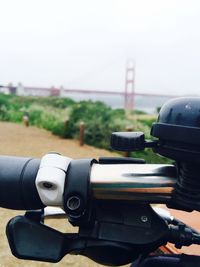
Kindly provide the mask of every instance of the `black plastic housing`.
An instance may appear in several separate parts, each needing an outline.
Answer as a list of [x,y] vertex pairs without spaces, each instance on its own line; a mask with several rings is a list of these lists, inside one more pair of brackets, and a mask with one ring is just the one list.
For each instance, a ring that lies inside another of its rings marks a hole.
[[152,125],[151,135],[158,138],[157,146],[154,147],[154,151],[164,156],[172,159],[176,161],[176,164],[178,176],[170,207],[189,211],[196,210],[200,211],[200,164],[199,166],[200,160],[200,97],[183,97],[168,101],[165,105],[163,105],[160,111],[157,122]]
[[183,97],[181,98],[177,98],[169,101],[163,105],[160,111],[157,122],[152,124],[151,135],[159,139],[160,142],[158,146],[156,146],[154,150],[158,153],[166,157],[176,160],[196,162],[200,162],[200,97]]

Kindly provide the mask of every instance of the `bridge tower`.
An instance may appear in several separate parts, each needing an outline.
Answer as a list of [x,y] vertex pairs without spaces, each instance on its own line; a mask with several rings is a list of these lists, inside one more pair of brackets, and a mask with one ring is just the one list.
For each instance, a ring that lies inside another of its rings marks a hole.
[[133,61],[128,61],[126,67],[125,85],[124,102],[124,109],[127,110],[133,110],[134,108],[135,89],[135,69]]

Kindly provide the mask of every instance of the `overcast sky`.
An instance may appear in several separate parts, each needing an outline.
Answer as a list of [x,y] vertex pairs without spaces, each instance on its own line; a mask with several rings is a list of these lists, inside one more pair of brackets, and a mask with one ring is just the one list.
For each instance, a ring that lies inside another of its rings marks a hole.
[[136,70],[136,82],[135,86],[137,92],[146,92],[170,94],[200,94],[200,0],[195,0],[108,0],[4,0],[0,0],[0,84],[15,83],[21,82],[25,85],[50,87],[62,85],[67,88],[111,90],[124,91],[124,86],[126,61],[130,58],[134,59]]

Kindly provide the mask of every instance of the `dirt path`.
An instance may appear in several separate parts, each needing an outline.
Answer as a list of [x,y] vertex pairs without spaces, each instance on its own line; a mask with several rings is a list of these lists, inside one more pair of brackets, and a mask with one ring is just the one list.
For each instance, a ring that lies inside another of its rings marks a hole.
[[93,147],[87,145],[80,147],[78,142],[73,140],[64,139],[57,137],[53,135],[49,132],[43,129],[39,129],[35,127],[27,127],[27,128],[22,125],[12,123],[0,122],[0,154],[5,155],[28,156],[39,157],[51,151],[55,151],[60,153],[60,154],[74,158],[91,157],[97,158],[101,156],[109,156],[114,154],[102,149],[97,149]]
[[[0,122],[0,155],[30,156],[36,157],[40,157],[50,151],[55,151],[67,156],[74,158],[89,157],[93,157],[97,158],[101,156],[109,156],[114,155],[107,151],[88,146],[80,147],[78,142],[59,138],[44,130],[33,127],[26,128],[22,125]],[[18,214],[23,214],[23,212],[12,211],[4,209],[0,209],[0,267],[27,266],[33,267],[34,266],[57,266],[62,267],[67,266],[80,267],[101,266],[81,256],[67,256],[60,263],[54,264],[44,263],[29,261],[21,261],[12,256],[8,246],[5,234],[5,227],[10,218]],[[48,219],[48,224],[68,232],[70,227],[65,219],[60,220]]]

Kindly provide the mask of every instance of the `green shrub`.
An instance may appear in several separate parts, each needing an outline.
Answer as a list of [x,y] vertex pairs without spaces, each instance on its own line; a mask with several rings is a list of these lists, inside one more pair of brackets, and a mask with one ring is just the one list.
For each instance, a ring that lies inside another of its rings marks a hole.
[[42,110],[36,109],[37,110],[32,110],[30,111],[29,109],[29,116],[30,124],[35,125],[41,127],[42,127],[42,119],[41,121],[42,114]]
[[142,123],[144,125],[149,127],[150,129],[152,125],[155,121],[155,119],[138,119],[138,121]]
[[172,162],[172,160],[168,159],[157,154],[152,151],[152,149],[146,149],[143,151],[133,152],[131,153],[131,157],[140,158],[145,159],[146,163],[156,164],[160,163],[158,164],[171,164]]
[[70,116],[70,118],[68,122],[64,132],[64,136],[70,138],[77,138],[79,134],[79,126],[80,122],[85,122],[85,142],[92,145],[103,148],[108,148],[109,144],[110,136],[113,131],[117,131],[122,130],[124,122],[120,125],[119,121],[126,122],[125,113],[122,109],[113,110],[102,102],[82,101],[73,106]]
[[10,106],[9,103],[9,99],[10,99],[8,95],[6,95],[0,94],[0,120],[5,121],[7,121],[9,119],[8,116],[8,111]]

